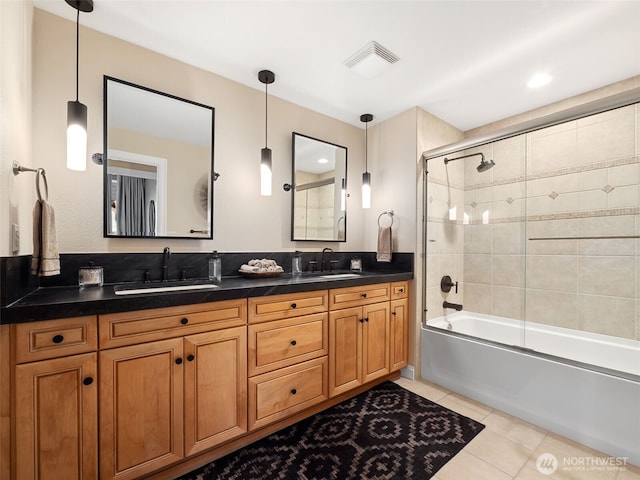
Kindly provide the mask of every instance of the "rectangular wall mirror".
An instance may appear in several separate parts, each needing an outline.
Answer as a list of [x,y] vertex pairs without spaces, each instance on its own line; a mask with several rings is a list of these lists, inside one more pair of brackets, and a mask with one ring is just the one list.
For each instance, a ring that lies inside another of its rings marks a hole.
[[213,230],[214,132],[214,108],[117,79],[104,76],[104,147],[103,151],[104,191],[104,236],[109,237],[139,237],[211,239]]
[[308,240],[346,242],[346,222],[347,148],[331,143],[293,132],[292,139],[293,158],[292,163],[292,241]]

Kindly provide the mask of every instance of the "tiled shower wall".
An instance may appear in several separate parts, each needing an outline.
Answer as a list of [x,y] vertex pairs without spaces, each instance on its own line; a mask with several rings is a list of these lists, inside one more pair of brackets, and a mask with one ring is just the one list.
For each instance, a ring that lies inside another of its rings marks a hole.
[[[428,319],[443,315],[442,299],[464,304],[465,310],[620,337],[640,340],[640,240],[629,238],[577,239],[573,237],[632,237],[640,234],[640,106],[633,105],[503,140],[454,154],[450,158],[481,152],[497,165],[487,172],[478,173],[479,156],[452,162],[445,167],[442,159],[429,160],[427,253],[428,257]],[[459,293],[440,293],[440,277],[447,273],[460,283]]]

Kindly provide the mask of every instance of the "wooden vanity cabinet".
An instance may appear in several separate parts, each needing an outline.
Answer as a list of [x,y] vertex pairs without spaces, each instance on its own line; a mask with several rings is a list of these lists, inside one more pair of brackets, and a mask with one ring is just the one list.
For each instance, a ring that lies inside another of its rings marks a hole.
[[15,443],[14,479],[98,479],[98,396],[96,351],[97,347],[96,316],[81,317],[10,325],[15,353],[14,439]]
[[329,312],[330,352],[329,392],[330,397],[340,394],[389,373],[389,301],[358,307],[337,310]]
[[285,418],[328,399],[328,317],[327,313],[328,297],[326,290],[252,298],[249,299],[248,355],[249,361],[249,398],[248,421],[250,431]]
[[334,289],[329,291],[330,310],[329,314],[330,350],[329,395],[333,397],[406,366],[408,362],[408,282],[404,281]]
[[[100,479],[135,479],[242,434],[247,430],[246,359],[246,300],[231,300],[174,309],[161,309],[100,316],[101,346],[130,341],[131,345],[100,350]],[[141,337],[153,340],[140,343]]]
[[396,371],[408,365],[408,351],[409,307],[409,285],[407,281],[391,283],[390,320],[389,338],[390,372]]

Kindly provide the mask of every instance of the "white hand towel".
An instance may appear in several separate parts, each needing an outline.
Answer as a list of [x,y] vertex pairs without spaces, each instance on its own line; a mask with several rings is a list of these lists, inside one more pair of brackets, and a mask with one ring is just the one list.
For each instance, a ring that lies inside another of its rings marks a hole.
[[32,275],[45,276],[52,276],[60,274],[60,263],[55,224],[55,216],[53,207],[46,200],[38,200],[34,206],[33,217],[33,252],[31,269]]
[[377,254],[376,258],[378,262],[391,262],[392,254],[392,231],[391,227],[379,227],[378,231]]

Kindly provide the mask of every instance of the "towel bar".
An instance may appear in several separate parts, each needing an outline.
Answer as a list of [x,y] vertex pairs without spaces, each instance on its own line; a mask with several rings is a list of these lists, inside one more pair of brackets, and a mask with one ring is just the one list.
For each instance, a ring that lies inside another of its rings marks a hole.
[[390,228],[393,224],[393,221],[394,211],[392,210],[388,211],[385,211],[380,214],[378,218],[378,226],[381,227],[380,222],[381,218],[385,215],[387,215],[389,216],[391,220],[391,224],[389,226]]
[[45,200],[48,200],[48,185],[46,175],[46,171],[42,168],[33,169],[31,168],[21,166],[17,161],[13,161],[12,166],[13,172],[16,176],[21,173],[26,172],[32,172],[36,173],[36,189],[39,201],[42,201],[42,196],[40,188],[40,177],[42,174],[42,179],[44,180],[45,194]]

